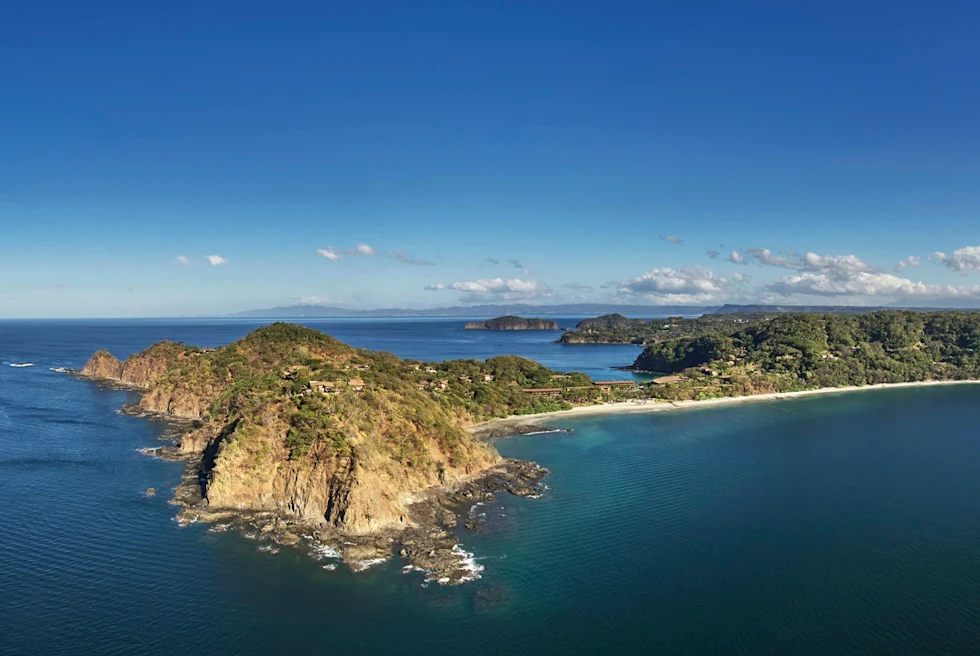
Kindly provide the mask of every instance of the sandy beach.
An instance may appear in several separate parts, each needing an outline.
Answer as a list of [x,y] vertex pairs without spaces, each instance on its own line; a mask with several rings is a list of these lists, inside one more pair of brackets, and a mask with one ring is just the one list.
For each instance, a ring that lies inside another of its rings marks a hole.
[[576,407],[569,410],[523,415],[518,415],[494,420],[473,426],[469,430],[475,434],[504,435],[510,428],[519,433],[522,426],[539,426],[552,420],[577,417],[622,414],[647,413],[696,409],[741,403],[787,400],[797,399],[810,396],[887,389],[951,385],[980,384],[980,380],[958,380],[954,381],[926,381],[858,386],[823,388],[793,392],[763,394],[690,401],[678,401],[674,402],[649,399]]

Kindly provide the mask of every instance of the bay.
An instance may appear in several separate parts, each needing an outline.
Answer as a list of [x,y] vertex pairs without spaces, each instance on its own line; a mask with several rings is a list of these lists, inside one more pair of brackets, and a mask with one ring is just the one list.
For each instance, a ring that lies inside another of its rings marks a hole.
[[[121,357],[164,337],[204,346],[225,344],[257,326],[259,321],[0,321],[0,654],[177,653],[573,654],[618,653],[970,654],[979,652],[980,544],[980,388],[969,386],[875,391],[667,413],[568,419],[553,422],[571,432],[506,439],[496,445],[505,455],[536,460],[551,470],[546,493],[537,500],[505,496],[474,511],[487,513],[487,529],[478,535],[462,531],[459,540],[486,568],[480,580],[458,587],[424,586],[420,574],[402,574],[398,560],[357,575],[284,549],[275,555],[257,550],[262,543],[199,526],[177,527],[167,500],[183,466],[143,456],[136,449],[156,446],[161,424],[118,415],[118,407],[137,398],[132,392],[108,389],[50,370],[81,366],[94,349],[107,347]],[[582,370],[596,377],[630,376],[609,368],[633,360],[637,347],[557,346],[556,334],[462,332],[462,320],[372,320],[305,321],[357,346],[425,360],[518,353],[559,369]]]

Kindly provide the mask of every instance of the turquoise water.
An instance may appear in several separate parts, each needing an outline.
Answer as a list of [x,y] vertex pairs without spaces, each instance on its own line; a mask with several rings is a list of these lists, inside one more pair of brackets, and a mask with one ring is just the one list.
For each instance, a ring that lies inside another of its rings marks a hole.
[[[509,497],[475,510],[488,514],[485,533],[460,533],[460,542],[486,566],[481,580],[457,588],[425,587],[419,574],[402,574],[399,561],[358,574],[328,570],[298,552],[262,553],[259,542],[174,524],[167,486],[177,481],[182,465],[147,458],[135,449],[155,445],[161,425],[116,414],[135,395],[71,379],[48,368],[80,365],[93,349],[106,344],[122,354],[167,335],[206,345],[225,342],[245,324],[43,323],[5,322],[0,331],[0,653],[330,653],[469,654],[714,653],[871,654],[980,654],[980,476],[980,385],[879,391],[658,414],[556,421],[573,432],[508,439],[497,444],[505,455],[533,459],[550,468],[549,488],[539,500]],[[342,325],[366,342],[396,344],[409,331],[412,357],[437,357],[450,328],[439,322],[365,326]],[[595,371],[604,369],[600,356],[551,344],[523,333],[501,347],[547,352],[551,358],[590,358]],[[23,360],[36,363],[28,369],[6,366]],[[149,486],[161,491],[155,498],[142,495]]]

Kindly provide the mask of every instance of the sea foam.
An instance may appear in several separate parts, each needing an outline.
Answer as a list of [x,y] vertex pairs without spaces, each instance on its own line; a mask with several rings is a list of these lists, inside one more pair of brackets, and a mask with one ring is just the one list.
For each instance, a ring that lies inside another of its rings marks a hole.
[[323,544],[318,544],[312,548],[312,551],[315,556],[320,559],[326,558],[333,559],[339,559],[342,557],[340,552],[335,548],[329,545]]
[[380,564],[387,562],[388,558],[376,558],[372,559],[367,559],[355,562],[350,565],[350,569],[354,572],[361,572]]

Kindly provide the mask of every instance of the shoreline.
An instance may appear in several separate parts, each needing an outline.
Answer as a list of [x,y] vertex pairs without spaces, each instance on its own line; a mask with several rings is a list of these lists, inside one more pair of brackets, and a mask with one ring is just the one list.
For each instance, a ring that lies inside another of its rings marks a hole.
[[980,384],[978,378],[969,380],[921,381],[840,387],[830,387],[788,392],[681,401],[665,401],[649,399],[615,402],[598,405],[580,406],[568,410],[504,417],[472,426],[468,430],[475,435],[489,435],[489,439],[504,437],[504,428],[513,428],[513,432],[505,434],[511,436],[520,435],[522,427],[540,428],[549,421],[568,418],[625,414],[640,414],[697,409],[741,403],[789,400],[811,396],[874,390],[940,386]]
[[[354,573],[400,558],[405,564],[402,573],[417,572],[423,574],[423,584],[456,585],[479,579],[483,568],[460,544],[457,529],[462,527],[473,533],[481,531],[484,521],[471,515],[472,507],[495,499],[504,492],[521,497],[537,498],[545,487],[543,480],[549,471],[533,462],[500,457],[479,471],[439,485],[430,486],[403,495],[408,503],[400,520],[365,533],[351,532],[330,522],[297,515],[280,506],[251,508],[212,506],[200,487],[205,465],[205,451],[201,449],[182,450],[181,443],[200,420],[143,408],[137,403],[129,403],[116,410],[120,415],[166,424],[166,430],[156,438],[168,442],[165,446],[137,448],[145,456],[185,464],[168,504],[181,508],[172,519],[181,527],[193,524],[208,524],[211,532],[233,531],[248,539],[257,541],[259,551],[277,553],[281,547],[295,548],[319,563],[323,569],[334,570],[342,562]],[[72,371],[72,377],[105,387],[136,392],[142,397],[148,389],[121,380]],[[158,488],[149,488],[143,495],[155,495]]]

